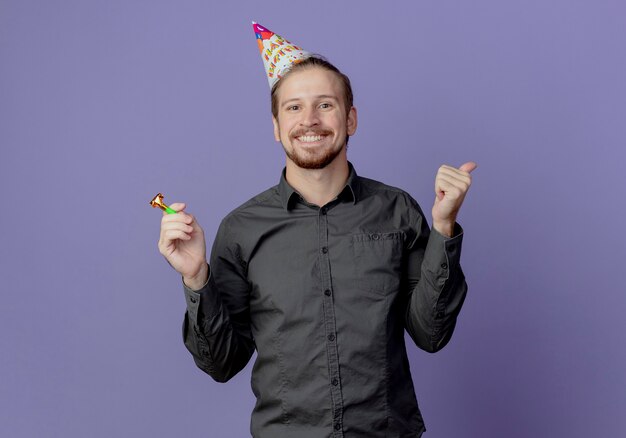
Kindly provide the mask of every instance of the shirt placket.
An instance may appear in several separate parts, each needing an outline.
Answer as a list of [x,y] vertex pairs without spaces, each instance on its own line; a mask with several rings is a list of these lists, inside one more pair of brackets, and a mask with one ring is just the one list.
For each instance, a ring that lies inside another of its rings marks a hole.
[[328,207],[322,207],[319,211],[319,248],[321,283],[321,289],[323,300],[323,313],[325,332],[325,338],[328,361],[328,368],[329,382],[331,397],[333,421],[333,437],[338,438],[343,436],[342,418],[343,412],[343,403],[339,370],[339,364],[337,344],[336,339],[336,326],[330,265],[328,237]]

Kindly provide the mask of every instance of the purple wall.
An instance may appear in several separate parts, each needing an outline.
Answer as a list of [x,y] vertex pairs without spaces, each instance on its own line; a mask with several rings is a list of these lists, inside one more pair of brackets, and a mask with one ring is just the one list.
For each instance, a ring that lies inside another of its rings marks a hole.
[[285,158],[272,136],[267,85],[249,20],[257,21],[307,49],[324,54],[353,78],[360,125],[348,152],[359,173],[409,190],[429,215],[437,166],[474,160],[480,165],[459,220],[466,230],[462,263],[471,288],[452,343],[435,356],[410,348],[412,370],[430,438],[626,437],[626,287],[626,239],[620,223],[625,217],[626,75],[626,8],[623,1],[406,1],[392,7],[358,1],[276,2],[139,1],[52,1],[0,0],[0,185],[4,210],[0,217],[2,294],[0,314],[0,435],[8,437],[247,436],[253,399],[249,386],[250,366],[227,385],[216,384],[195,367],[180,338],[184,304],[180,280],[156,250],[161,214],[146,203],[159,190],[167,202],[186,201],[211,240],[222,217],[235,206],[277,182]]

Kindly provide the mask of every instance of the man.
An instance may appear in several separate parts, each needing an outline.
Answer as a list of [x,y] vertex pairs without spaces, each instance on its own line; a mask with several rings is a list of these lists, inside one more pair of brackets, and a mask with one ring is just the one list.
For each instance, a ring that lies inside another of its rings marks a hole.
[[[285,68],[273,67],[271,78],[274,136],[284,147],[287,163],[279,183],[238,207],[222,221],[207,264],[203,230],[181,202],[170,205],[179,214],[163,215],[159,248],[173,268],[182,275],[187,305],[183,328],[184,342],[199,367],[218,381],[226,382],[246,365],[256,348],[257,356],[252,374],[252,388],[257,400],[252,416],[251,431],[254,437],[397,437],[420,436],[425,429],[414,393],[404,341],[405,329],[418,347],[430,352],[438,351],[450,340],[467,288],[459,263],[463,231],[455,219],[471,182],[470,173],[477,165],[468,162],[458,169],[443,165],[436,175],[432,232],[418,204],[405,192],[357,175],[347,158],[347,140],[357,130],[357,112],[353,105],[349,79],[326,61],[305,52]],[[276,49],[290,54],[300,49],[283,39]]]

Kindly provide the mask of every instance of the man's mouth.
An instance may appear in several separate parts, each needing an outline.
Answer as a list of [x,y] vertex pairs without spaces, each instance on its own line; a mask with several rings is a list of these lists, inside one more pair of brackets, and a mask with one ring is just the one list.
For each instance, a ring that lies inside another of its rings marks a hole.
[[326,135],[306,135],[302,136],[296,137],[297,140],[303,143],[309,143],[318,142],[322,140],[322,139],[326,137]]
[[294,132],[293,138],[299,142],[305,144],[312,144],[320,142],[324,140],[332,134],[332,132],[327,130],[302,130],[299,132]]

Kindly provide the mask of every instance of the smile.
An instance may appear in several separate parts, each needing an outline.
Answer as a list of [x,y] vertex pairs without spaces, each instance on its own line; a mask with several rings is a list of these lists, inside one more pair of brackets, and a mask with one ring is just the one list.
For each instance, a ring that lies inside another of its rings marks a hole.
[[311,135],[313,136],[308,135],[310,136],[303,136],[297,137],[297,140],[304,143],[311,143],[320,141],[327,136],[323,135]]

